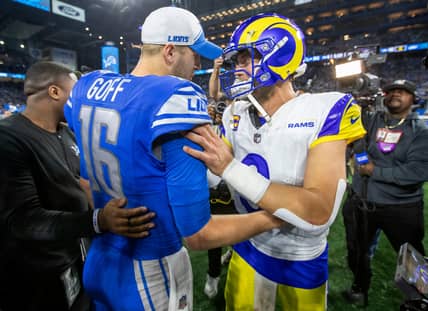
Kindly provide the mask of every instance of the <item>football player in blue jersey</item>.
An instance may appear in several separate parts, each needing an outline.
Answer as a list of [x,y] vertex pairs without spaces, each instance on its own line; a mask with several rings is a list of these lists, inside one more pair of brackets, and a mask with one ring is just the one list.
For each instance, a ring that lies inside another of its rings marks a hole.
[[263,211],[249,215],[210,215],[209,196],[206,167],[202,162],[191,157],[182,151],[183,146],[190,143],[181,133],[202,124],[211,123],[207,110],[207,100],[202,88],[190,82],[194,69],[200,68],[200,55],[212,59],[221,55],[221,49],[206,40],[198,19],[189,11],[174,7],[165,7],[154,11],[146,19],[142,27],[142,44],[139,62],[131,74],[122,75],[104,71],[95,71],[84,76],[75,86],[65,108],[65,115],[75,133],[81,153],[82,172],[90,181],[96,212],[109,198],[126,196],[129,207],[144,205],[157,214],[156,225],[145,239],[129,239],[113,234],[107,234],[97,237],[93,242],[84,268],[84,286],[94,302],[96,310],[192,310],[193,299],[192,272],[188,254],[182,243],[183,237],[189,247],[195,249],[206,249],[235,243],[246,239],[253,235],[281,226],[283,221]]
[[[303,32],[291,20],[277,14],[263,13],[247,19],[236,28],[223,55],[225,59],[236,58],[237,66],[220,76],[223,91],[231,97],[244,99],[235,101],[223,114],[223,139],[219,138],[209,126],[200,126],[185,135],[203,147],[204,151],[184,146],[186,152],[205,162],[212,172],[222,177],[235,191],[234,203],[239,213],[248,215],[264,209],[289,224],[260,234],[233,246],[234,251],[230,262],[225,291],[226,310],[275,310],[277,297],[284,311],[319,311],[327,309],[326,286],[328,277],[327,242],[328,231],[337,214],[346,185],[345,178],[345,156],[346,144],[362,137],[365,132],[361,124],[360,109],[351,95],[335,92],[315,94],[306,93],[298,96],[292,85],[292,79],[304,72],[305,45]],[[236,78],[240,71],[251,78],[237,84]],[[250,64],[250,71],[239,64]]]

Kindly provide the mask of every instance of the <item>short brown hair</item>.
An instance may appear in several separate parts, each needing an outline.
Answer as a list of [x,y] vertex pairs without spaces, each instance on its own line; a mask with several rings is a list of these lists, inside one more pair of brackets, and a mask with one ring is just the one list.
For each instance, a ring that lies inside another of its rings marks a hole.
[[164,45],[148,44],[143,44],[141,47],[141,51],[143,55],[152,56],[153,56],[159,53],[162,49]]
[[51,85],[59,82],[73,72],[72,70],[58,63],[53,62],[49,61],[42,61],[34,64],[28,69],[26,73],[26,77],[24,81],[24,94],[28,96],[32,95],[42,90],[47,89]]

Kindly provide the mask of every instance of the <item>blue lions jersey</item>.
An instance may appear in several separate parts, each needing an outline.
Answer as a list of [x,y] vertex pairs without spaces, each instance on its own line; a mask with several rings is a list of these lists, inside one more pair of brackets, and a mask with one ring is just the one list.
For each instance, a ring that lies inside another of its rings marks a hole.
[[200,230],[210,218],[208,185],[206,179],[206,167],[199,161],[181,151],[184,144],[196,147],[179,132],[189,130],[198,125],[211,122],[207,110],[207,100],[201,88],[192,82],[171,76],[151,76],[139,77],[102,71],[95,71],[84,76],[76,84],[64,110],[67,121],[75,133],[81,154],[81,176],[90,180],[95,208],[102,208],[111,198],[125,196],[128,200],[128,207],[145,206],[156,213],[155,228],[150,231],[149,237],[142,239],[130,239],[109,233],[98,236],[93,243],[102,243],[124,250],[136,259],[144,260],[161,258],[178,251],[182,245],[182,237],[190,236]]

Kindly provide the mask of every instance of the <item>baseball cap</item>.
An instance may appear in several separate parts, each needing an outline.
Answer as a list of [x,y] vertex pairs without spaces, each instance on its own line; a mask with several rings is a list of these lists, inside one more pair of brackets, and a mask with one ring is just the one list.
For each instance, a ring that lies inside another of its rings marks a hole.
[[142,43],[153,44],[166,44],[170,43],[183,46],[188,46],[198,54],[209,59],[214,59],[218,57],[222,54],[222,49],[218,46],[206,39],[201,25],[197,17],[189,11],[178,7],[162,7],[149,14],[142,25],[141,38]]
[[384,92],[389,92],[394,89],[403,89],[415,96],[416,86],[414,83],[408,80],[403,80],[405,79],[401,80],[397,80],[393,81],[391,84],[386,85],[383,89]]

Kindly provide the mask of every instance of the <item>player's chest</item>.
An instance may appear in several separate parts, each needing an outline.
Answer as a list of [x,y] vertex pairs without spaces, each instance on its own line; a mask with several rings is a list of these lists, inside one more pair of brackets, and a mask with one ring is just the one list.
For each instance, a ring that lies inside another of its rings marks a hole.
[[281,118],[275,117],[268,123],[263,124],[261,127],[257,128],[248,116],[243,115],[241,116],[234,116],[234,121],[231,125],[230,129],[230,134],[235,152],[255,152],[268,155],[274,153],[288,153],[303,147],[306,149],[314,139],[317,133],[317,123],[316,119],[292,117],[283,117]]

